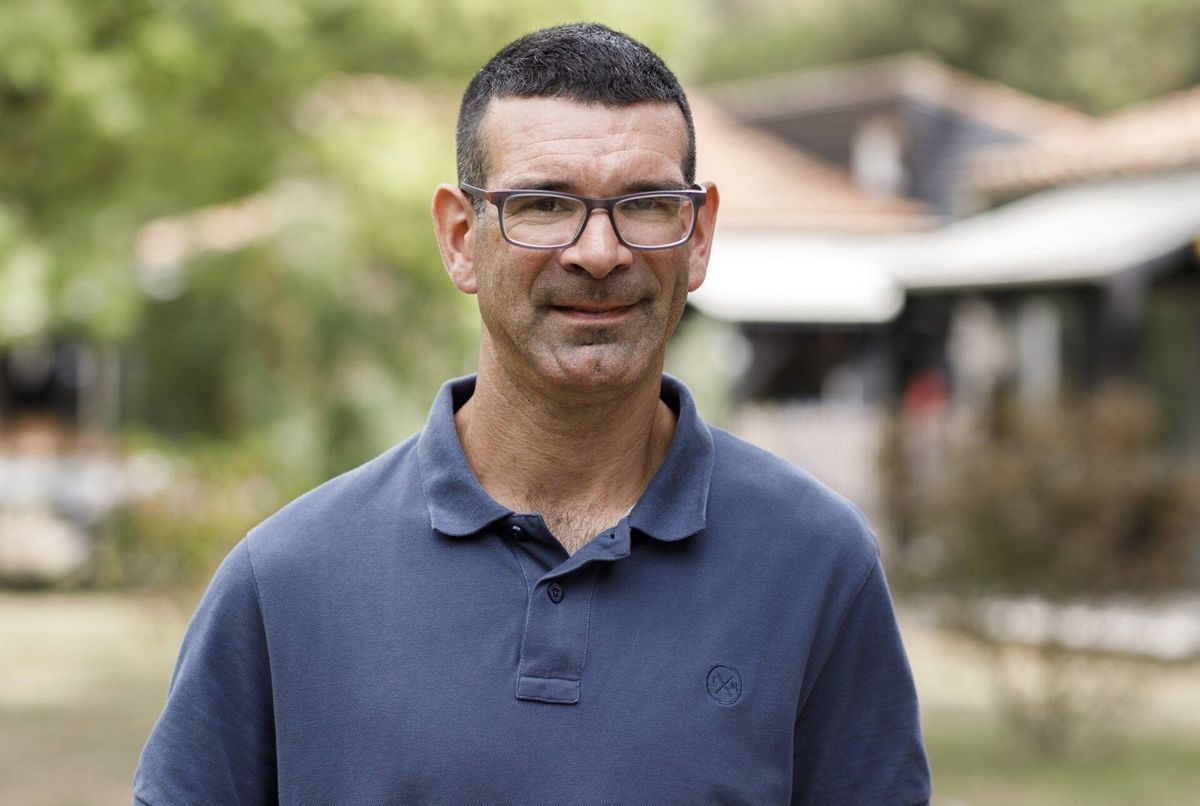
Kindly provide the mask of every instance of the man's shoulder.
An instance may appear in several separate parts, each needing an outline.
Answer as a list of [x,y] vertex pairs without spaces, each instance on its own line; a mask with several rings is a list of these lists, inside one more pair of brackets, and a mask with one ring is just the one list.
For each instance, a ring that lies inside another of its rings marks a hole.
[[416,455],[416,434],[371,460],[329,480],[285,505],[250,531],[246,539],[257,570],[260,560],[287,555],[318,555],[327,550],[340,550],[349,541],[377,532],[386,520],[394,522],[396,518],[414,515],[428,522],[428,511],[413,505],[423,499]]
[[710,516],[722,520],[730,518],[757,532],[778,536],[784,544],[799,548],[806,554],[819,553],[831,555],[831,559],[873,565],[878,557],[878,543],[865,517],[859,508],[805,470],[766,450],[715,426],[710,426],[714,443],[714,461],[710,495]]

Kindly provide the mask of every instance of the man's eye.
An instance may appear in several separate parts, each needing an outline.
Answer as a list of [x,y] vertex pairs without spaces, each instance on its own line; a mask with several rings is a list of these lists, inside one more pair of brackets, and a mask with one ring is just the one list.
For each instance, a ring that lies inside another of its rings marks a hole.
[[670,213],[678,210],[682,202],[679,198],[671,196],[655,196],[631,199],[622,204],[624,211],[631,213]]
[[555,197],[519,197],[510,204],[509,213],[514,214],[551,214],[568,212],[570,207],[565,200]]

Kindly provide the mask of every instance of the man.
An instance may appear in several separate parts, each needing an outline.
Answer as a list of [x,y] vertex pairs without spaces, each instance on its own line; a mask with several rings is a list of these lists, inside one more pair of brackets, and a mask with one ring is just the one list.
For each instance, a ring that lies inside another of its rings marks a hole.
[[530,34],[502,50],[472,81],[463,99],[458,132],[460,186],[441,185],[432,201],[437,240],[454,286],[478,298],[482,327],[478,374],[444,385],[421,434],[287,506],[252,532],[223,562],[188,631],[162,717],[146,745],[135,783],[137,799],[147,804],[308,803],[754,803],[913,804],[930,797],[914,691],[871,533],[855,510],[800,471],[702,422],[684,385],[662,375],[664,350],[690,292],[704,280],[718,204],[717,190],[694,186],[694,140],[687,101],[670,71],[645,46],[600,25],[570,25]]

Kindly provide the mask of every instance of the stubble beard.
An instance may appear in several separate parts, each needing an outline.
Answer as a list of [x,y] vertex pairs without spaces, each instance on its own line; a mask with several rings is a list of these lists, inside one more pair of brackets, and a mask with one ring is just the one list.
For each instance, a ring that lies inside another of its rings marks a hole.
[[[666,346],[680,319],[686,299],[686,252],[677,271],[656,275],[649,268],[619,269],[599,280],[579,273],[544,274],[530,289],[522,305],[515,297],[506,297],[502,283],[480,289],[479,302],[485,337],[485,348],[492,352],[491,358],[506,367],[505,374],[514,380],[524,377],[528,382],[575,388],[597,388],[635,383],[648,373],[659,373]],[[620,322],[591,324],[563,321],[555,306],[584,302],[597,305],[630,304],[634,306]],[[657,276],[675,276],[675,286],[664,288],[653,280]],[[526,313],[516,321],[505,312],[505,307]],[[494,271],[504,271],[506,266],[493,266]]]

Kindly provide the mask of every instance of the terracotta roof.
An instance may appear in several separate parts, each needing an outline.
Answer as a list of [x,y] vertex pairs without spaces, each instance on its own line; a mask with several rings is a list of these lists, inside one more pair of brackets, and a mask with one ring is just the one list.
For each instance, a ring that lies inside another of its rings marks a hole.
[[909,98],[954,111],[1000,130],[1028,136],[1056,129],[1087,127],[1092,118],[1061,104],[1048,101],[950,67],[925,55],[905,54],[874,60],[823,67],[712,86],[708,89],[720,103],[741,119],[759,122],[792,116],[811,111],[850,107],[898,97]]
[[973,161],[970,178],[978,189],[991,196],[1011,196],[1043,188],[1087,180],[1140,175],[1200,165],[1200,87],[1194,87],[1128,109],[1098,123],[1089,131],[1051,133],[1019,146],[998,147],[980,154]]
[[782,229],[835,232],[890,232],[926,228],[934,222],[924,205],[907,198],[874,196],[859,188],[844,171],[808,155],[787,142],[761,130],[735,121],[699,91],[688,91],[697,133],[698,166],[697,179],[716,182],[721,195],[719,222],[725,228],[768,230]]

